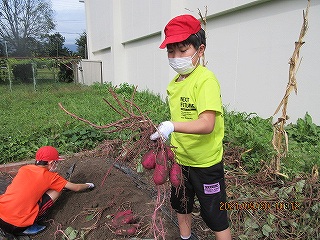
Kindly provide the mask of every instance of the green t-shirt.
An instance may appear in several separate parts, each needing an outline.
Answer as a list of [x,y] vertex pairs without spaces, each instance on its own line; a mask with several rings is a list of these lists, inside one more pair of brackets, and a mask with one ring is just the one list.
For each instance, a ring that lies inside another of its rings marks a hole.
[[176,154],[177,162],[185,166],[202,167],[209,167],[218,163],[222,160],[223,148],[222,142],[224,135],[224,127],[223,110],[220,91],[220,86],[214,74],[210,70],[200,65],[183,81],[176,82],[178,75],[170,82],[167,88],[168,97],[171,116],[171,121],[175,122],[185,122],[198,119],[198,116],[203,112],[207,110],[211,110],[216,112],[215,124],[214,129],[210,134],[189,134],[174,132],[171,135],[171,144],[176,147]]

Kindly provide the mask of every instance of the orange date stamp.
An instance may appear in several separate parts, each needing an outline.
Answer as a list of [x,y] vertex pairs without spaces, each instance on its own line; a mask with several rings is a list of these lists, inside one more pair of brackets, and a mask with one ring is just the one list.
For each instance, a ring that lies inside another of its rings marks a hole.
[[287,201],[231,201],[229,202],[220,202],[220,210],[223,211],[228,210],[226,211],[233,210],[246,210],[259,211],[257,210],[264,211],[268,211],[272,210],[281,211],[292,211],[299,210],[301,206],[299,202],[291,201],[285,202]]

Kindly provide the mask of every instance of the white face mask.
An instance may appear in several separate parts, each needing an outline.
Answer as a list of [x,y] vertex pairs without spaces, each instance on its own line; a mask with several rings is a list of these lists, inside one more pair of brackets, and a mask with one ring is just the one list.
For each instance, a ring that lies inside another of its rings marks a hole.
[[[185,75],[191,73],[195,68],[197,64],[195,65],[194,66],[192,61],[197,52],[195,52],[195,54],[191,56],[187,57],[177,58],[168,58],[169,62],[169,65],[178,73],[182,75]],[[197,63],[199,60],[198,58],[198,60]]]
[[51,168],[48,170],[51,172],[55,172],[57,169],[57,162],[55,161],[53,161]]

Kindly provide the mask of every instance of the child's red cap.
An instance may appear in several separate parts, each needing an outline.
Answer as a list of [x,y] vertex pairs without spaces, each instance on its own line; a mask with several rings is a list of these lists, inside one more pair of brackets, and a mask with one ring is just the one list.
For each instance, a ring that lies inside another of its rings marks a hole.
[[40,148],[39,148],[36,154],[35,160],[38,161],[55,161],[64,160],[64,159],[60,157],[58,152],[57,149],[51,146],[44,146]]
[[184,41],[185,40],[191,35],[197,33],[201,28],[201,22],[191,15],[180,15],[170,20],[166,26],[165,27],[164,31],[165,35],[165,39],[160,46],[161,49],[165,48],[167,44],[175,43]]

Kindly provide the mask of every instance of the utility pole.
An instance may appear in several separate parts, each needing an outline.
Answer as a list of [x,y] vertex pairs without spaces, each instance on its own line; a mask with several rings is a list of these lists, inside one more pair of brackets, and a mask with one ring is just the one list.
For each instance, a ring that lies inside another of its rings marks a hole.
[[5,47],[6,56],[8,59],[8,52],[7,45],[7,41],[4,41]]
[[11,93],[12,91],[12,87],[11,76],[10,71],[11,73],[10,66],[8,58],[8,52],[7,45],[7,41],[4,41],[5,46],[6,58],[8,74],[9,82],[9,86]]

